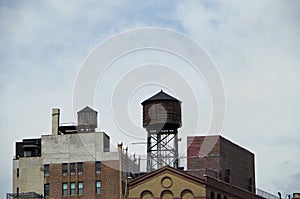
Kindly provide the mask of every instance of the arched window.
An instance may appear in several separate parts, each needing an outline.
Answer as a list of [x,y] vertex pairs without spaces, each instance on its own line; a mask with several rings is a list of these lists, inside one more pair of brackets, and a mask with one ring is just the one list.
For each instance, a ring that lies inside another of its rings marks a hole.
[[173,199],[174,197],[172,192],[168,190],[164,190],[161,194],[161,199]]
[[215,199],[215,195],[213,191],[211,191],[210,198],[211,199]]
[[181,195],[181,199],[193,199],[194,197],[193,193],[192,192],[192,191],[185,189],[187,190],[182,191]]
[[219,193],[217,196],[217,199],[221,199],[221,195]]
[[146,190],[142,192],[140,198],[143,199],[154,199],[154,197],[151,191]]
[[227,199],[226,195],[225,197],[224,195],[223,199]]

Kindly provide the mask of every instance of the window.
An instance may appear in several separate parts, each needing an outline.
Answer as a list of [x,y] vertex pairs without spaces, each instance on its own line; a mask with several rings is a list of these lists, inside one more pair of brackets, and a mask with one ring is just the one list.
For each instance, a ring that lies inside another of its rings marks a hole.
[[217,199],[221,199],[221,195],[219,193],[217,196]]
[[70,163],[70,175],[75,175],[75,163]]
[[44,184],[44,195],[45,197],[50,195],[50,188],[49,184]]
[[248,191],[252,192],[252,178],[250,176],[248,179]]
[[215,195],[213,191],[212,191],[210,195],[210,199],[215,199]]
[[62,195],[64,196],[68,195],[68,183],[63,183],[62,186]]
[[24,151],[24,157],[31,157],[31,151]]
[[125,195],[126,189],[126,182],[125,184],[124,180],[122,180],[122,194]]
[[78,195],[82,195],[83,193],[83,182],[78,182]]
[[63,176],[67,176],[68,174],[68,164],[67,163],[63,163],[62,166],[62,172]]
[[96,194],[100,194],[101,192],[101,181],[96,181]]
[[97,161],[95,167],[95,169],[96,173],[100,173],[101,171],[101,162],[99,161]]
[[225,172],[225,177],[224,181],[228,183],[230,183],[230,169],[226,169]]
[[81,162],[79,162],[77,166],[78,168],[77,167],[78,171],[78,175],[82,175],[83,171],[83,163]]
[[19,178],[19,168],[17,168],[17,178]]
[[44,167],[44,177],[50,176],[49,175],[49,164],[45,164]]
[[75,195],[76,193],[76,189],[75,191],[76,186],[75,182],[71,182],[70,185],[70,195]]

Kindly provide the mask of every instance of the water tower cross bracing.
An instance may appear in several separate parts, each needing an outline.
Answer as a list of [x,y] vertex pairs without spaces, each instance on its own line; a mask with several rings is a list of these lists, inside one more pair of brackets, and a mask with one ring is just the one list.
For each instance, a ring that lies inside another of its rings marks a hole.
[[146,100],[142,102],[143,108],[143,126],[147,131],[147,171],[152,171],[160,168],[166,165],[168,165],[178,169],[178,128],[180,128],[182,124],[181,119],[181,101],[167,94],[161,90],[160,92]]

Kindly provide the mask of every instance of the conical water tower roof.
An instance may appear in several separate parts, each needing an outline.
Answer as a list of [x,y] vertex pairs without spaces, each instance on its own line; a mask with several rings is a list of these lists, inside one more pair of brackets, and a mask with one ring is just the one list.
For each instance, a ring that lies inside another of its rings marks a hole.
[[94,110],[88,106],[86,106],[86,107],[79,111],[78,112],[78,113],[85,112],[98,112]]
[[179,100],[167,94],[162,90],[153,96],[149,98],[141,103],[142,105],[148,102],[157,101],[173,101],[180,102]]

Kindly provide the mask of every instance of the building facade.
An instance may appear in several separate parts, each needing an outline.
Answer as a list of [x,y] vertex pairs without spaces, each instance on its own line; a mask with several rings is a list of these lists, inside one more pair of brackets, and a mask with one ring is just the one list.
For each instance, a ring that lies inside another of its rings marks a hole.
[[255,184],[255,173],[254,154],[238,145],[233,143],[230,141],[219,135],[213,136],[192,136],[187,138],[187,167],[188,173],[198,177],[205,175],[212,177],[227,183],[241,188],[248,191],[255,193],[256,189]]
[[52,135],[42,135],[42,137],[37,139],[25,139],[21,142],[16,142],[16,155],[13,161],[13,192],[20,196],[22,193],[33,192],[41,194],[46,198],[124,198],[126,188],[127,176],[131,173],[139,173],[139,168],[138,160],[128,158],[127,149],[124,149],[120,143],[117,151],[110,151],[110,140],[108,135],[103,132],[95,132],[89,123],[87,131],[82,124],[78,132],[74,126],[58,126],[59,120],[59,110],[54,109],[52,116]]
[[181,170],[177,169],[167,166],[152,172],[148,173],[141,177],[135,179],[129,182],[128,187],[128,199],[197,199],[195,198],[202,199],[264,199],[254,193],[253,193],[232,185],[208,176],[204,176],[201,178],[191,175]]

